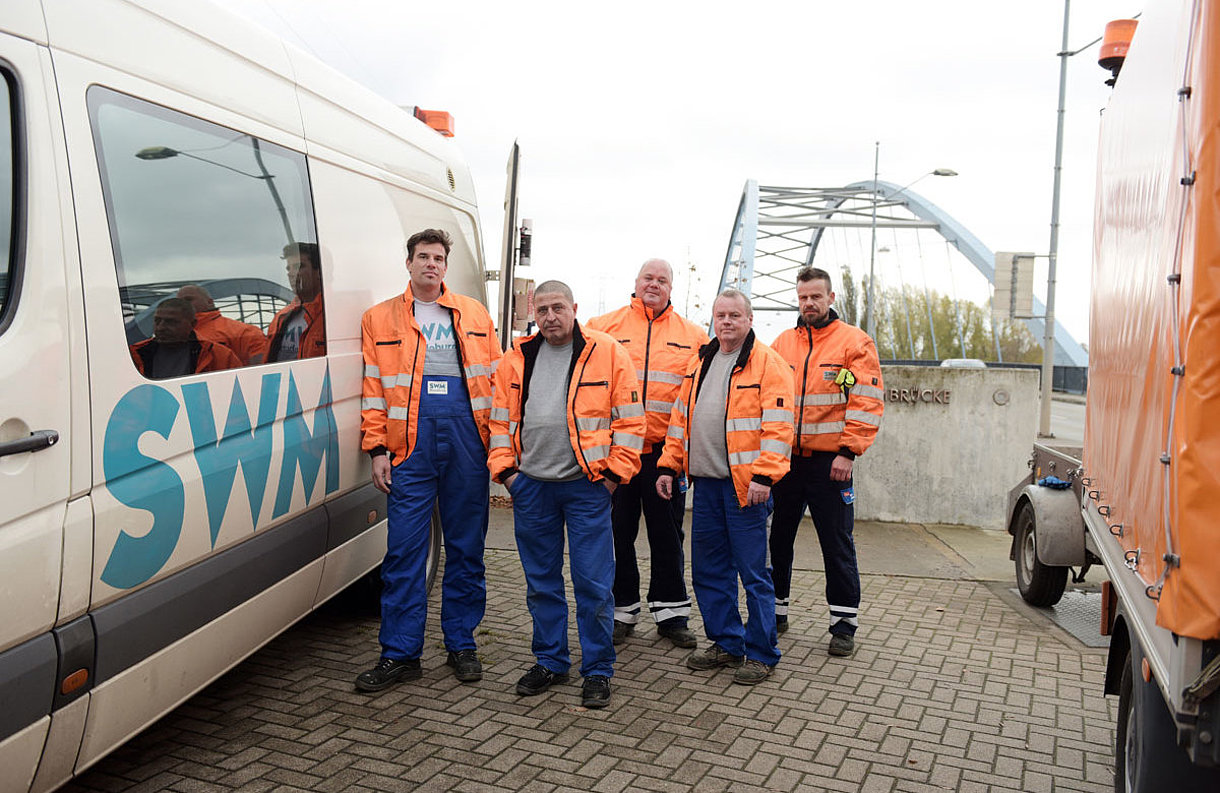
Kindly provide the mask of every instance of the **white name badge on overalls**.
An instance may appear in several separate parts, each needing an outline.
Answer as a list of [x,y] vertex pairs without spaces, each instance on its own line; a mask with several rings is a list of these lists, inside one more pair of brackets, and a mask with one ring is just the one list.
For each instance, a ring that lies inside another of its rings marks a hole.
[[428,395],[447,395],[448,391],[448,382],[443,380],[430,380],[428,383]]

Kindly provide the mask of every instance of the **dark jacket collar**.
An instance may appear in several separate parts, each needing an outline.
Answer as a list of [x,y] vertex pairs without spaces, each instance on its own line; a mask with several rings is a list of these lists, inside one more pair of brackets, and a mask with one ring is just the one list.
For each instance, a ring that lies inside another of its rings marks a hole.
[[[713,359],[720,350],[719,338],[713,338],[709,343],[701,347],[699,353],[701,360],[699,379],[696,388],[696,396],[702,387],[704,379]],[[749,360],[755,339],[755,332],[751,329],[748,333],[741,347],[738,351],[737,359],[733,367],[734,371],[744,368]]]
[[[525,401],[528,397],[529,385],[537,356],[542,345],[547,343],[539,331],[519,345],[523,356],[522,381],[521,386],[522,392],[521,401],[523,417]],[[572,353],[568,373],[569,384],[577,362],[581,355],[587,343],[578,321],[574,321],[572,340]]]

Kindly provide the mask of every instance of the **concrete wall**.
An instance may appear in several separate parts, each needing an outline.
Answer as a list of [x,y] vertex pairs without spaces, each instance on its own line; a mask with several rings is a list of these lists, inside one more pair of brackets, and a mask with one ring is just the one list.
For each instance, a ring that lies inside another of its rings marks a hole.
[[882,371],[886,394],[885,414],[876,442],[855,464],[856,512],[857,519],[974,525],[992,529],[1003,529],[1007,493],[1027,472],[1026,462],[1037,433],[1039,402],[1037,371],[1014,369],[972,369],[885,365]]

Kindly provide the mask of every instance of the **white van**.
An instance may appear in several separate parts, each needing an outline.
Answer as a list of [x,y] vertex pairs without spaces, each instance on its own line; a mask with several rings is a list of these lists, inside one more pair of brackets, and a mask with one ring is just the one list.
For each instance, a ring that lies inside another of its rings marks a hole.
[[[79,773],[379,563],[385,549],[385,499],[372,488],[359,441],[362,311],[406,288],[404,240],[422,227],[444,228],[453,238],[448,286],[485,301],[483,248],[471,178],[451,140],[260,29],[198,0],[4,0],[0,5],[0,770],[0,791],[51,790]],[[290,251],[319,251],[323,321],[295,358],[220,369],[203,342],[138,369],[149,335],[179,351],[153,322],[159,307],[185,286],[203,287],[223,315],[265,333],[275,314],[307,299]]]

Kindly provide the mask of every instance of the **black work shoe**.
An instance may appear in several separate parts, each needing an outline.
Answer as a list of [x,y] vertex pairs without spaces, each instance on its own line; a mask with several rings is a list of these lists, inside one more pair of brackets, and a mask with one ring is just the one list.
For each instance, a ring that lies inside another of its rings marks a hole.
[[446,663],[453,668],[455,677],[462,682],[473,682],[482,680],[482,667],[475,650],[469,649],[455,652],[449,651]]
[[782,634],[788,630],[789,624],[787,616],[776,616],[776,625],[777,633]]
[[617,620],[614,622],[613,639],[613,645],[619,645],[625,642],[627,638],[634,633],[634,624],[622,622]]
[[531,696],[543,693],[553,685],[567,681],[569,676],[565,673],[556,673],[539,664],[535,664],[517,683],[516,690],[519,695],[526,696]]
[[685,625],[673,626],[669,626],[659,625],[657,629],[658,635],[671,641],[675,647],[690,649],[697,647],[697,635]]
[[854,639],[851,635],[843,634],[832,634],[828,649],[829,656],[844,657],[849,657],[853,655],[855,651],[855,646]]
[[422,671],[419,659],[394,659],[382,657],[373,668],[357,676],[355,680],[356,689],[363,692],[373,692],[380,691],[402,681],[418,679],[422,677]]
[[704,650],[691,653],[686,660],[687,667],[694,670],[704,671],[722,667],[738,668],[742,665],[744,657],[733,655],[722,650],[718,645],[713,643]]
[[601,675],[592,675],[585,677],[582,689],[582,706],[591,709],[604,708],[609,704],[611,696],[610,682],[608,677]]

